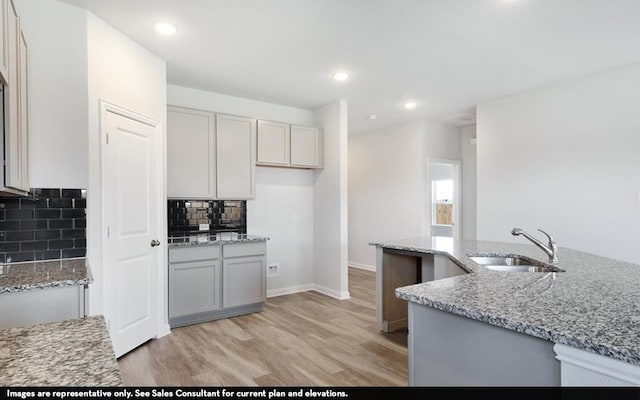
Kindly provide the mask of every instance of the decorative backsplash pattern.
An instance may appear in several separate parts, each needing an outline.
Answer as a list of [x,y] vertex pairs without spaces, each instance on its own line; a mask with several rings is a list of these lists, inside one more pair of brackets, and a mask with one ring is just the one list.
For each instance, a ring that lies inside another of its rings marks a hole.
[[[207,232],[212,233],[227,232],[246,233],[246,201],[234,200],[168,200],[168,222],[169,236],[179,235],[191,232]],[[208,230],[199,230],[200,224],[209,224]]]
[[86,256],[86,189],[31,189],[31,194],[27,197],[18,198],[14,197],[0,197],[0,263],[81,257]]

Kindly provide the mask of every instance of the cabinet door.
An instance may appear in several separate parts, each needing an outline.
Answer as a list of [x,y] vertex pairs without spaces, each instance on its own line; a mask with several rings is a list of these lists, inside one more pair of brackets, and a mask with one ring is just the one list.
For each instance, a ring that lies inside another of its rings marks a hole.
[[264,302],[266,299],[266,264],[265,257],[261,256],[257,257],[252,257],[225,259],[223,261],[223,307],[226,308]]
[[237,200],[255,198],[256,134],[256,119],[216,114],[216,148],[217,166],[216,170],[217,178],[217,198]]
[[19,62],[18,79],[19,87],[18,96],[19,102],[18,113],[19,117],[18,122],[19,137],[20,143],[20,154],[19,158],[21,162],[20,171],[20,180],[21,178],[20,190],[29,191],[28,166],[28,138],[29,134],[28,111],[28,67],[27,44],[23,33],[21,31],[18,46]]
[[257,128],[257,160],[258,164],[271,165],[289,165],[290,159],[290,128],[289,124],[259,120]]
[[22,185],[21,167],[22,169],[21,150],[22,144],[20,139],[19,130],[19,85],[18,81],[19,59],[19,30],[18,17],[12,2],[10,1],[8,7],[7,31],[8,55],[8,85],[4,90],[5,130],[4,140],[5,152],[5,186],[16,189],[20,189]]
[[221,304],[220,299],[220,260],[209,260],[204,261],[174,264],[169,264],[169,318],[197,313],[218,310]]
[[203,198],[210,199],[215,197],[215,150],[214,113],[173,107],[169,107],[167,115],[167,170],[168,176],[167,189],[169,198],[187,198],[192,199]]
[[5,85],[8,84],[8,38],[7,34],[8,14],[8,0],[0,0],[0,82]]
[[322,145],[321,131],[317,128],[291,125],[291,165],[295,166],[315,168],[321,167]]

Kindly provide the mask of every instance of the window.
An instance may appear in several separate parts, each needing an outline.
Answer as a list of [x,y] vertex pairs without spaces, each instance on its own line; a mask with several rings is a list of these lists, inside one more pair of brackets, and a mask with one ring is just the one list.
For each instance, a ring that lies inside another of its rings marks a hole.
[[435,217],[435,225],[445,225],[452,226],[454,221],[453,220],[453,180],[434,180],[432,183],[432,192],[433,214]]

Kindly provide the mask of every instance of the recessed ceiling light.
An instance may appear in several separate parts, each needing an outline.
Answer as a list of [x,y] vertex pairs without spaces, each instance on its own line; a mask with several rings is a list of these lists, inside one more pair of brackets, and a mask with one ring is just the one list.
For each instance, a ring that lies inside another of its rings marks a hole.
[[416,108],[417,107],[417,103],[413,101],[407,101],[409,102],[405,102],[403,106],[404,106],[404,108],[408,110],[412,110]]
[[345,81],[349,79],[349,75],[347,72],[343,71],[338,71],[340,72],[335,72],[333,75],[334,80],[339,81]]
[[166,36],[170,36],[176,34],[178,30],[177,26],[174,25],[170,23],[162,21],[159,21],[154,23],[154,28],[156,32],[162,35]]
[[369,114],[368,117],[369,120],[376,120],[377,118],[377,114]]

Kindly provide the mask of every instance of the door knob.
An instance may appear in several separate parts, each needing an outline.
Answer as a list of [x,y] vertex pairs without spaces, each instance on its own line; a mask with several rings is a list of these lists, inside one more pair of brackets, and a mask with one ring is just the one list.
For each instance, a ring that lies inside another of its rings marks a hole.
[[152,248],[153,247],[156,247],[160,245],[160,242],[161,241],[153,239],[155,240],[152,240],[150,244]]

